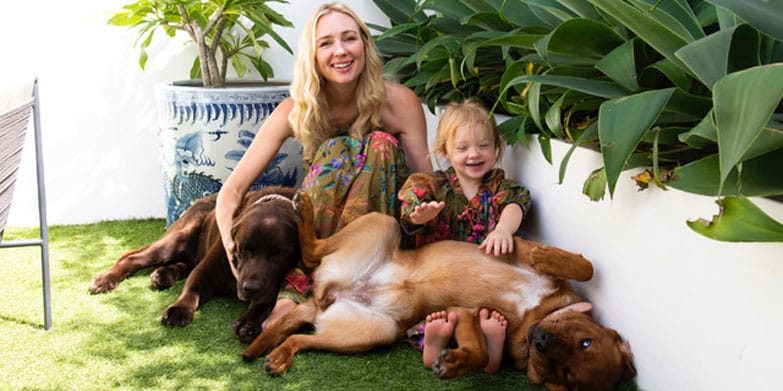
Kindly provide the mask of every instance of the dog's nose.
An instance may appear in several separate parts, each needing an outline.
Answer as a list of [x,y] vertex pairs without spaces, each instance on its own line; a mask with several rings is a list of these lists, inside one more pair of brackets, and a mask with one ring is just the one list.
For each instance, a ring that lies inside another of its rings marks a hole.
[[532,335],[532,342],[537,351],[543,353],[547,351],[552,344],[553,340],[553,336],[549,333],[542,330],[537,327],[534,328]]
[[256,280],[248,279],[243,282],[242,288],[246,293],[251,295],[260,291],[262,285],[260,281]]

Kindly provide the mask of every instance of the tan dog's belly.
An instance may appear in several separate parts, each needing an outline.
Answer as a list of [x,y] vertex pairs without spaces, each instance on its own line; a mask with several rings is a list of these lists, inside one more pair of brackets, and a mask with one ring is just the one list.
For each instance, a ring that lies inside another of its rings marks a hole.
[[[318,287],[315,298],[321,312],[316,318],[316,327],[323,316],[336,316],[330,314],[336,304],[344,303],[351,308],[361,307],[369,313],[382,315],[398,325],[397,335],[421,320],[429,313],[455,306],[468,308],[491,307],[500,310],[514,327],[529,309],[538,306],[542,299],[552,294],[556,288],[551,279],[533,272],[529,267],[502,263],[478,250],[475,245],[458,242],[439,242],[420,250],[406,251],[395,250],[390,256],[367,244],[351,248],[350,256],[341,251],[324,257],[321,266],[315,273],[315,282]],[[372,257],[358,257],[353,254],[376,254]],[[345,306],[338,306],[336,310],[345,311]],[[357,327],[362,327],[361,322],[357,322]]]

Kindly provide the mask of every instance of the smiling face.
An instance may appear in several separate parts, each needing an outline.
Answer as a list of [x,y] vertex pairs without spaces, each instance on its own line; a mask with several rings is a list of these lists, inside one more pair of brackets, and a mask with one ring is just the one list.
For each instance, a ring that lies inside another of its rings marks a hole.
[[465,124],[458,126],[452,137],[447,143],[446,148],[447,156],[459,179],[461,184],[470,183],[480,183],[483,177],[488,171],[494,167],[497,160],[496,147],[493,139],[485,127],[480,124]]
[[365,57],[364,42],[357,24],[349,15],[334,11],[321,16],[316,26],[316,65],[318,72],[327,83],[333,83],[338,85],[355,84],[365,67]]

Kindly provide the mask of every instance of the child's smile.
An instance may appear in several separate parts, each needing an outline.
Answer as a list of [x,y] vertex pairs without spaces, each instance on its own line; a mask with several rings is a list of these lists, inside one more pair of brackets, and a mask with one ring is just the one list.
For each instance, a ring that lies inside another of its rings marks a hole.
[[488,134],[489,133],[483,126],[474,124],[468,124],[458,127],[451,141],[447,147],[447,156],[458,177],[460,183],[467,196],[477,191],[483,177],[495,164],[497,159],[495,146]]

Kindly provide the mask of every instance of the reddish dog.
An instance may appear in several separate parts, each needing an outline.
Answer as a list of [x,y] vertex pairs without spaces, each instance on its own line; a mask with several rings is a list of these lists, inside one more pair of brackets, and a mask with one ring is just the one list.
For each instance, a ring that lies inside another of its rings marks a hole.
[[[481,307],[495,308],[508,320],[505,352],[518,368],[526,370],[532,381],[545,384],[550,389],[599,389],[617,383],[622,376],[633,374],[630,350],[614,331],[600,326],[583,312],[565,310],[559,315],[554,312],[562,308],[584,310],[587,303],[571,306],[581,302],[566,279],[584,281],[592,278],[592,264],[579,255],[515,237],[515,250],[502,262],[485,254],[474,244],[449,241],[438,242],[413,250],[399,250],[399,226],[392,217],[376,213],[362,216],[328,239],[318,240],[314,234],[312,207],[306,194],[301,194],[299,233],[303,260],[310,268],[316,265],[314,299],[301,304],[260,335],[243,353],[244,360],[252,360],[271,350],[266,357],[265,370],[272,375],[282,374],[291,366],[294,355],[300,350],[317,349],[345,353],[359,352],[398,341],[406,330],[432,312],[448,308],[461,314],[453,335],[459,348],[443,350],[432,367],[440,378],[452,378],[484,367],[488,359],[485,343],[477,321],[472,321]],[[315,326],[315,335],[293,334],[306,323]]]
[[216,194],[199,199],[171,226],[163,237],[149,245],[122,255],[109,270],[94,277],[89,288],[92,293],[103,293],[112,290],[124,279],[143,268],[156,266],[151,275],[153,287],[160,289],[170,288],[178,279],[187,278],[183,291],[177,301],[166,309],[161,317],[162,323],[172,326],[183,326],[190,323],[197,308],[214,296],[236,296],[250,303],[247,312],[234,322],[235,335],[243,342],[250,342],[259,334],[262,323],[274,305],[285,275],[295,266],[301,257],[298,239],[298,218],[291,198],[295,193],[293,188],[269,187],[247,193],[236,212],[231,234],[235,242],[235,253],[229,263],[220,237],[214,215]]

